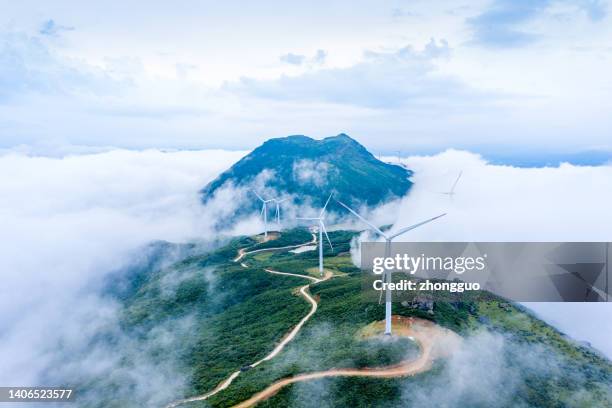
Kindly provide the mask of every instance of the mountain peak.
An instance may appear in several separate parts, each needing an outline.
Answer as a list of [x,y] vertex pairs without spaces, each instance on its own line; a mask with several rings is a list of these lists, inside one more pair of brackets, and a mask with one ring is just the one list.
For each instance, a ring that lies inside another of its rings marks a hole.
[[348,135],[344,133],[340,133],[339,135],[327,137],[321,140],[321,142],[326,143],[340,143],[348,145],[352,145],[356,146],[363,147],[359,142],[352,138]]
[[331,136],[324,139],[325,140],[331,139],[334,140],[334,139],[339,140],[347,141],[355,143],[358,143],[355,139],[351,138],[348,134],[344,133],[341,133],[335,136]]
[[[379,161],[357,141],[343,132],[337,135],[318,140],[302,135],[296,135],[268,140],[234,165],[202,190],[203,201],[207,202],[214,194],[216,190],[222,188],[227,182],[237,187],[257,188],[262,191],[268,190],[275,195],[291,196],[296,204],[311,202],[319,204],[322,197],[334,192],[337,198],[355,204],[373,206],[394,198],[400,197],[407,193],[413,183],[408,179],[412,172],[402,167]],[[264,182],[259,175],[266,175]],[[253,185],[257,180],[258,186]]]
[[361,146],[361,144],[344,132],[339,134],[334,136],[329,136],[319,140],[303,135],[291,135],[284,137],[272,138],[267,140],[263,145],[280,143],[281,144],[290,144],[294,143],[301,144],[310,144],[333,143],[346,143],[353,144]]

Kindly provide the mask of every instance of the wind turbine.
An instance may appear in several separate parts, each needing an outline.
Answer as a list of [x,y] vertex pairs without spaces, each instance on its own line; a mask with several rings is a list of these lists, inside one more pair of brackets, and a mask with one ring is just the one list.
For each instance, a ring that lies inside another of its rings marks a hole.
[[318,217],[309,217],[311,218],[303,217],[299,217],[296,219],[303,220],[310,220],[318,222],[319,230],[319,271],[321,276],[323,276],[323,233],[324,233],[331,248],[333,251],[333,246],[326,230],[324,222],[326,208],[329,202],[332,197],[333,192],[328,198],[320,212]]
[[[336,201],[341,205],[385,239],[385,257],[390,257],[391,249],[391,243],[393,239],[409,231],[442,217],[446,215],[446,213],[441,214],[434,217],[410,226],[403,228],[391,235],[387,234],[353,210],[345,204],[337,200]],[[390,335],[392,330],[391,327],[392,298],[390,289],[387,287],[385,294],[385,334]],[[383,282],[391,283],[391,271],[388,271],[383,278]],[[379,304],[382,297],[382,290],[379,299]]]
[[458,182],[462,175],[462,171],[460,171],[456,179],[451,188],[448,192],[441,192],[440,194],[448,195],[451,199],[452,199],[455,193],[455,188]]
[[268,233],[267,220],[268,206],[267,208],[268,203],[274,201],[274,199],[265,200],[255,191],[253,189],[253,192],[262,203],[261,215],[263,216],[264,224],[264,238],[267,239]]
[[280,203],[281,203],[288,200],[290,198],[285,198],[280,200],[276,198],[272,200],[275,202],[276,210],[275,215],[276,221],[280,232],[280,226],[281,228],[280,221],[281,216],[280,209]]

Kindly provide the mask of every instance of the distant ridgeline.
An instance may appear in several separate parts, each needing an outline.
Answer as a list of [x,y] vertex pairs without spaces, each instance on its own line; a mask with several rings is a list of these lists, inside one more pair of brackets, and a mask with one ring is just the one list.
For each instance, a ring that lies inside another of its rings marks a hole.
[[[334,192],[336,198],[355,205],[374,206],[405,195],[413,184],[409,179],[413,172],[397,165],[388,164],[377,159],[360,144],[344,133],[321,140],[317,140],[301,135],[270,139],[224,172],[201,191],[203,203],[207,203],[214,195],[216,191],[226,186],[242,187],[257,190],[266,200],[277,194],[292,197],[295,204],[309,204],[315,207],[322,205],[329,193]],[[248,213],[261,206],[253,195],[252,205],[243,210]]]

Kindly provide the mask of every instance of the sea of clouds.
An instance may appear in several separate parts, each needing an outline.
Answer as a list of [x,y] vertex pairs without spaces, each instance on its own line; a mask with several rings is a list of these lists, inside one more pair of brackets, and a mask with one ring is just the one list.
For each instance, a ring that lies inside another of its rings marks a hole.
[[[402,241],[561,242],[612,241],[612,212],[609,204],[612,200],[612,164],[597,166],[578,166],[566,163],[556,167],[526,168],[491,164],[480,156],[466,151],[448,150],[433,156],[415,156],[402,159],[401,162],[414,171],[413,180],[415,184],[409,195],[399,204],[394,228],[400,228],[445,212],[445,217],[402,236]],[[531,303],[526,304],[540,316],[577,340],[587,341],[612,358],[612,322],[609,318],[612,313],[612,303]],[[452,200],[439,193],[449,190],[461,170],[463,173]],[[383,209],[378,209],[371,216],[379,218]],[[388,157],[388,161],[397,162],[397,158]]]
[[[96,350],[78,367],[64,353],[86,351],[91,338],[101,331],[118,333],[117,322],[118,305],[98,295],[105,277],[133,261],[139,250],[155,239],[176,242],[214,239],[213,218],[232,205],[201,207],[198,191],[221,172],[243,156],[246,152],[209,151],[165,153],[157,150],[139,151],[114,150],[100,153],[51,158],[12,153],[0,156],[0,257],[2,261],[2,284],[0,288],[0,384],[7,386],[40,385],[41,376],[51,368],[69,376],[80,370],[105,373],[127,353],[133,355],[140,345],[120,335],[115,350]],[[172,391],[181,385],[181,375],[168,367],[148,367],[143,359],[136,358],[139,363],[132,374],[146,380],[151,387],[140,391],[155,402],[155,389]],[[250,228],[243,222],[243,232],[252,233],[258,230],[256,223]],[[162,328],[156,341],[176,331]]]
[[[215,229],[216,220],[231,213],[246,197],[245,192],[228,190],[206,207],[201,206],[198,190],[247,153],[216,150],[165,152],[157,150],[136,151],[110,150],[102,152],[53,157],[35,156],[6,150],[0,157],[0,258],[2,262],[0,293],[0,384],[7,386],[36,385],[52,365],[60,364],[58,354],[72,348],[82,350],[101,327],[108,328],[117,318],[117,305],[97,295],[105,277],[129,263],[138,249],[155,240],[178,242],[213,239],[220,232]],[[612,212],[608,209],[612,196],[612,166],[583,167],[566,164],[552,168],[520,168],[490,164],[476,154],[450,150],[434,156],[405,158],[401,161],[414,171],[414,189],[400,202],[375,210],[369,216],[379,223],[395,222],[397,227],[414,223],[442,212],[449,212],[445,218],[406,235],[405,240],[513,241],[612,241]],[[539,307],[541,315],[578,339],[586,340],[612,357],[610,313],[610,304],[573,305],[570,312],[556,305]],[[181,373],[168,366],[154,371],[143,361],[136,359],[134,378],[148,378],[147,385],[138,391],[152,403],[166,400],[185,386]],[[254,215],[225,234],[256,233],[263,227]],[[162,328],[164,341],[172,341],[172,332],[182,333],[189,328],[189,321],[175,323],[183,326]],[[449,189],[460,170],[464,172],[452,201],[438,193]],[[128,353],[138,348],[126,339],[123,345]],[[95,360],[99,363],[109,357],[104,354]],[[576,319],[581,313],[588,313],[589,318]],[[95,366],[101,372],[109,367]],[[563,319],[569,312],[573,319]],[[232,200],[234,192],[241,198]]]

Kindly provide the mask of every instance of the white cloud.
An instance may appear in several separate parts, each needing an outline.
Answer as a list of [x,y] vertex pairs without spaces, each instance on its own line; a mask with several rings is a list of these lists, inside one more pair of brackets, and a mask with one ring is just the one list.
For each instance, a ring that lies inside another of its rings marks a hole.
[[40,34],[48,36],[55,37],[59,36],[61,32],[66,31],[70,31],[74,30],[74,27],[66,26],[57,23],[52,19],[51,19],[44,22],[41,26],[39,32]]
[[300,65],[305,61],[306,57],[306,56],[298,54],[290,53],[286,53],[288,54],[283,55],[280,57],[280,61],[286,63],[294,65]]
[[0,29],[0,106],[21,99],[30,93],[41,94],[54,94],[65,95],[69,93],[81,91],[85,88],[93,92],[105,93],[105,89],[111,88],[114,84],[101,73],[91,67],[87,70],[81,65],[57,55],[47,44],[43,38],[36,36],[32,36],[22,32],[4,32]]
[[304,64],[315,65],[324,63],[327,56],[327,54],[323,49],[318,49],[314,55],[310,58],[305,55],[292,53],[288,53],[280,56],[280,61],[289,64],[299,66]]
[[[104,371],[120,360],[123,352],[131,354],[135,361],[133,371],[118,370],[115,374],[147,379],[137,391],[153,404],[184,385],[184,377],[171,366],[153,367],[148,363],[144,349],[158,346],[160,341],[172,341],[171,333],[180,333],[189,320],[162,327],[144,344],[136,345],[131,338],[120,337],[120,342],[114,350],[96,347],[89,350],[87,343],[101,328],[117,334],[117,305],[96,295],[103,278],[129,261],[137,250],[154,239],[181,242],[188,240],[212,240],[216,237],[211,218],[219,210],[214,205],[203,208],[197,191],[224,169],[243,156],[245,152],[211,151],[165,153],[153,150],[139,152],[116,150],[103,153],[55,158],[26,156],[22,154],[5,154],[0,156],[0,232],[2,268],[2,283],[0,289],[0,358],[4,367],[0,372],[0,383],[8,385],[39,384],[44,373],[64,374],[75,370]],[[87,361],[57,362],[60,341],[64,350],[90,351]],[[243,224],[243,232],[256,232],[260,224]]]
[[[67,348],[86,350],[85,340],[102,328],[112,328],[116,321],[117,305],[97,297],[96,290],[104,276],[126,263],[136,248],[156,239],[175,241],[206,239],[213,232],[211,214],[228,214],[227,199],[221,199],[205,210],[200,204],[198,190],[242,156],[245,152],[210,151],[176,152],[113,150],[109,152],[52,158],[11,153],[0,156],[0,201],[2,280],[0,292],[0,359],[3,363],[0,380],[4,384],[35,384],[57,357],[52,348],[61,338]],[[610,240],[612,233],[601,226],[612,224],[609,208],[612,166],[584,167],[565,165],[558,168],[523,169],[489,164],[476,155],[458,151],[448,151],[433,157],[412,157],[403,160],[414,172],[415,187],[406,199],[375,210],[371,217],[383,224],[395,221],[397,228],[448,210],[448,217],[408,234],[405,239],[424,240],[551,240],[555,241]],[[561,320],[560,327],[576,338],[587,340],[610,355],[609,340],[612,336],[612,328],[606,325],[610,311],[606,304],[589,310],[589,318],[600,323],[589,328],[558,316],[546,317]],[[138,391],[146,394],[149,389],[171,377],[174,391],[182,388],[184,380],[171,365],[152,371],[145,354],[136,353],[134,371],[122,371],[117,374],[138,378],[146,372],[157,374]],[[109,368],[103,362],[110,350],[96,349],[89,360],[65,370],[80,370],[84,367],[102,372]],[[188,319],[173,326],[162,327],[149,340],[146,347],[157,347],[160,342],[172,341],[171,333],[190,325]],[[261,222],[251,217],[238,225],[231,233],[253,233],[261,230]],[[464,172],[453,202],[436,193],[448,189],[460,169]],[[232,206],[241,205],[236,197],[249,198],[240,191],[226,190],[223,197],[232,199]],[[126,352],[138,350],[137,346],[127,338],[123,340]],[[162,401],[168,394],[148,394],[152,401]],[[284,213],[288,220],[296,211],[289,206]]]
[[[612,215],[609,204],[612,200],[612,165],[598,166],[576,166],[564,163],[560,167],[524,168],[491,164],[475,154],[464,151],[449,150],[438,155],[409,157],[401,160],[415,173],[412,179],[415,183],[410,193],[392,213],[396,216],[393,228],[398,229],[445,212],[447,216],[403,235],[401,241],[421,241],[544,242],[612,242],[612,230],[603,226],[612,225]],[[608,318],[612,310],[612,303],[600,303],[590,307],[584,306],[582,310],[588,310],[588,323],[576,318],[578,313],[569,313],[559,306],[555,314],[553,308],[544,304],[529,305],[548,320],[558,323],[560,328],[576,339],[588,341],[611,357],[612,320]],[[461,169],[463,175],[456,188],[453,201],[438,192],[448,191]],[[370,216],[381,225],[390,222],[379,209]],[[353,259],[360,257],[359,253],[353,250]],[[387,158],[394,162],[398,158]]]
[[[508,2],[480,1],[458,6],[455,2],[416,2],[400,9],[393,3],[338,2],[328,14],[312,13],[317,7],[264,1],[259,7],[240,10],[208,2],[191,2],[188,13],[161,3],[143,9],[136,4],[102,8],[57,2],[43,5],[28,0],[8,5],[0,20],[0,133],[0,147],[50,143],[133,148],[200,147],[251,148],[268,136],[302,133],[320,137],[346,132],[360,137],[372,147],[389,151],[399,145],[416,153],[438,151],[451,146],[489,154],[562,153],[591,150],[610,151],[609,135],[611,35],[609,6],[600,2],[550,2],[551,7],[514,6]],[[535,34],[539,41],[516,47],[481,47],[471,44],[475,20],[499,42],[516,31]],[[439,39],[437,44],[449,57],[424,57],[431,38]],[[40,35],[41,26],[50,23],[51,33],[59,27],[77,27],[74,31],[59,30],[61,35]],[[300,66],[279,61],[290,49]],[[490,19],[507,21],[491,31],[486,29]],[[240,21],[226,36],[228,21]],[[495,4],[506,4],[498,14]],[[440,39],[448,40],[449,47],[443,47]],[[518,8],[518,21],[512,18]]]
[[305,185],[311,184],[315,186],[322,186],[327,180],[329,176],[330,167],[328,163],[322,162],[318,162],[311,160],[306,159],[302,160],[296,161],[293,164],[293,176],[300,184]]
[[[608,208],[608,201],[612,199],[610,185],[612,177],[612,166],[578,166],[563,164],[559,167],[525,168],[490,164],[478,156],[467,152],[449,150],[436,156],[426,157],[412,157],[404,161],[414,172],[414,189],[405,201],[397,223],[404,224],[428,214],[447,211],[449,215],[441,222],[434,223],[425,230],[416,231],[410,236],[420,241],[424,234],[442,241],[462,240],[499,241],[606,241],[612,240],[612,232],[598,226],[612,222],[612,213]],[[457,186],[454,201],[450,202],[435,192],[448,191],[460,170],[464,170],[462,178]]]
[[[421,382],[405,381],[402,399],[407,404],[419,406],[433,406],[447,408],[461,406],[510,406],[523,407],[532,406],[534,398],[524,397],[525,383],[529,381],[556,379],[570,377],[570,385],[565,387],[564,401],[574,401],[576,406],[589,405],[589,396],[582,395],[589,378],[580,370],[567,371],[572,363],[563,354],[544,344],[521,342],[514,338],[497,332],[481,331],[465,336],[460,346],[446,361],[436,374]],[[605,393],[605,385],[599,384],[598,391]],[[531,403],[526,405],[525,399]]]
[[381,109],[403,107],[409,104],[414,108],[434,106],[452,104],[461,99],[465,103],[477,103],[486,96],[472,90],[458,79],[448,75],[437,74],[435,60],[449,57],[450,49],[446,40],[432,40],[421,50],[416,50],[409,45],[393,51],[365,51],[363,60],[352,66],[344,68],[333,68],[310,71],[298,76],[285,76],[272,80],[259,80],[251,78],[242,78],[239,84],[227,84],[225,88],[238,93],[277,100],[333,103]]

